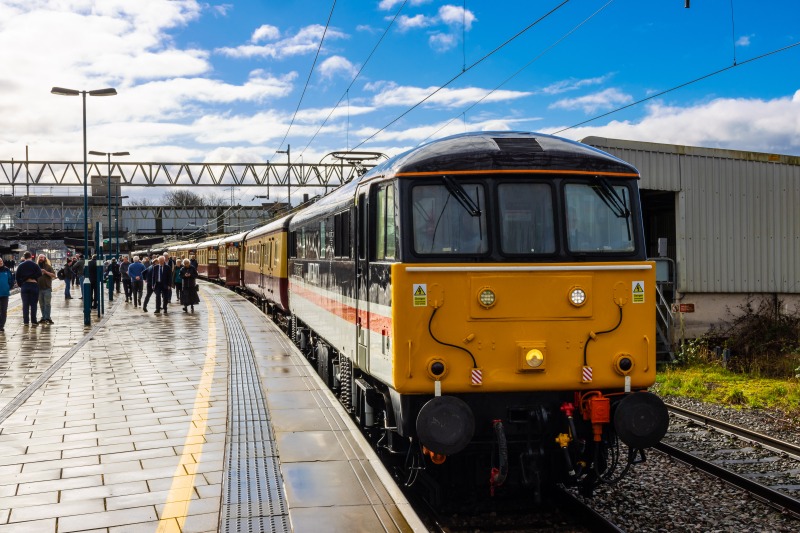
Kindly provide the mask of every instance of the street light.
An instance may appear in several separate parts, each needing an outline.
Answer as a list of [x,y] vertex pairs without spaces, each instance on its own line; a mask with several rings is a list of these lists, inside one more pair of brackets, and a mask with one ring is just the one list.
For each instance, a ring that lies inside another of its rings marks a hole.
[[291,209],[291,169],[290,150],[290,146],[291,145],[287,144],[287,150],[283,151],[279,150],[275,153],[282,154],[287,154],[287,200],[289,209]]
[[[111,231],[111,177],[112,173],[111,166],[111,156],[127,156],[131,154],[127,151],[115,152],[88,151],[90,155],[108,156],[108,200],[107,204],[108,214],[108,222],[109,234]],[[117,244],[116,257],[119,261],[118,224],[118,205],[119,201],[116,202],[117,207],[116,214],[117,216],[116,227]],[[111,237],[109,239],[109,250],[113,250]]]
[[[81,91],[72,89],[57,87],[52,87],[51,93],[56,95],[71,96],[82,96],[83,140],[84,180],[84,256],[88,253],[89,249],[88,240],[88,173],[87,150],[86,105],[86,95],[97,96],[112,96],[118,94],[115,88],[109,88],[87,91]],[[91,290],[87,291],[88,287],[84,284],[83,288],[84,306],[84,325],[91,325]],[[88,275],[88,262],[85,261],[84,270],[84,280]]]
[[86,113],[86,95],[97,96],[112,96],[117,94],[116,89],[110,88],[88,91],[82,91],[58,87],[54,87],[50,90],[52,94],[67,96],[82,96],[83,110],[83,145],[84,167],[84,253],[88,254],[89,250],[88,241],[88,181],[87,142]]
[[115,205],[115,225],[116,247],[116,257],[119,262],[120,253],[119,230],[119,208],[122,200],[129,197],[127,196],[118,196]]

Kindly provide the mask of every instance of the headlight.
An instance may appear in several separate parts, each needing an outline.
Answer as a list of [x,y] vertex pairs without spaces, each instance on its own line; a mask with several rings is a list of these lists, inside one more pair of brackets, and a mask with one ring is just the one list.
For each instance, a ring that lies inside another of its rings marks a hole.
[[483,288],[479,294],[479,304],[488,309],[493,306],[496,302],[496,296],[494,292],[489,288]]
[[579,287],[575,287],[570,291],[569,295],[569,299],[572,304],[577,307],[582,306],[586,302],[587,296],[585,291]]
[[537,368],[541,366],[544,361],[544,356],[542,352],[538,349],[532,349],[527,352],[525,356],[525,360],[528,366],[532,368]]

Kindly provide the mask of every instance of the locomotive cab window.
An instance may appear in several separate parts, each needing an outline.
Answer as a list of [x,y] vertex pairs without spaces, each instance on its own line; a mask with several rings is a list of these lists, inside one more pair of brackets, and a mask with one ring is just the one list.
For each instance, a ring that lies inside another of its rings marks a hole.
[[630,207],[630,189],[623,185],[611,185],[603,178],[599,178],[592,182],[583,184],[575,183],[566,184],[564,191],[567,216],[567,240],[569,251],[574,252],[629,253],[635,250],[633,223]]
[[500,245],[504,254],[550,254],[555,252],[555,230],[552,193],[550,185],[540,183],[500,183],[498,188],[500,227]]
[[413,238],[414,251],[418,254],[483,254],[489,250],[489,244],[486,223],[484,189],[483,185],[474,183],[460,183],[444,178],[442,183],[419,185],[414,186],[411,191]]
[[379,261],[384,260],[396,259],[396,241],[397,237],[396,222],[395,190],[393,184],[389,183],[378,188],[377,193],[376,210],[375,259]]

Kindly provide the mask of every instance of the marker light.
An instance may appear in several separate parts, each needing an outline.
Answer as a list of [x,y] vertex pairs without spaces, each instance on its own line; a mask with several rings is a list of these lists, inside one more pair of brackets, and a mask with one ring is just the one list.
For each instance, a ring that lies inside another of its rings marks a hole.
[[537,368],[541,366],[544,360],[544,356],[542,352],[538,349],[530,349],[526,354],[525,358],[527,365],[533,368]]
[[585,291],[580,288],[573,288],[570,292],[569,299],[572,304],[577,307],[582,306],[585,302],[587,297]]
[[493,306],[496,302],[496,295],[492,290],[488,288],[484,288],[479,295],[479,304],[488,309]]

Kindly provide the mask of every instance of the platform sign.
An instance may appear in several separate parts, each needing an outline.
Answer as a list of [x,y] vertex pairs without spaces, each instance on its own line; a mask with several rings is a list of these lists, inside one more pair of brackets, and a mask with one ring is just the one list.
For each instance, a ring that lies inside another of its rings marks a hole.
[[639,303],[644,303],[645,300],[644,283],[643,281],[632,281],[632,303],[636,304]]
[[413,307],[427,307],[427,284],[413,284]]

